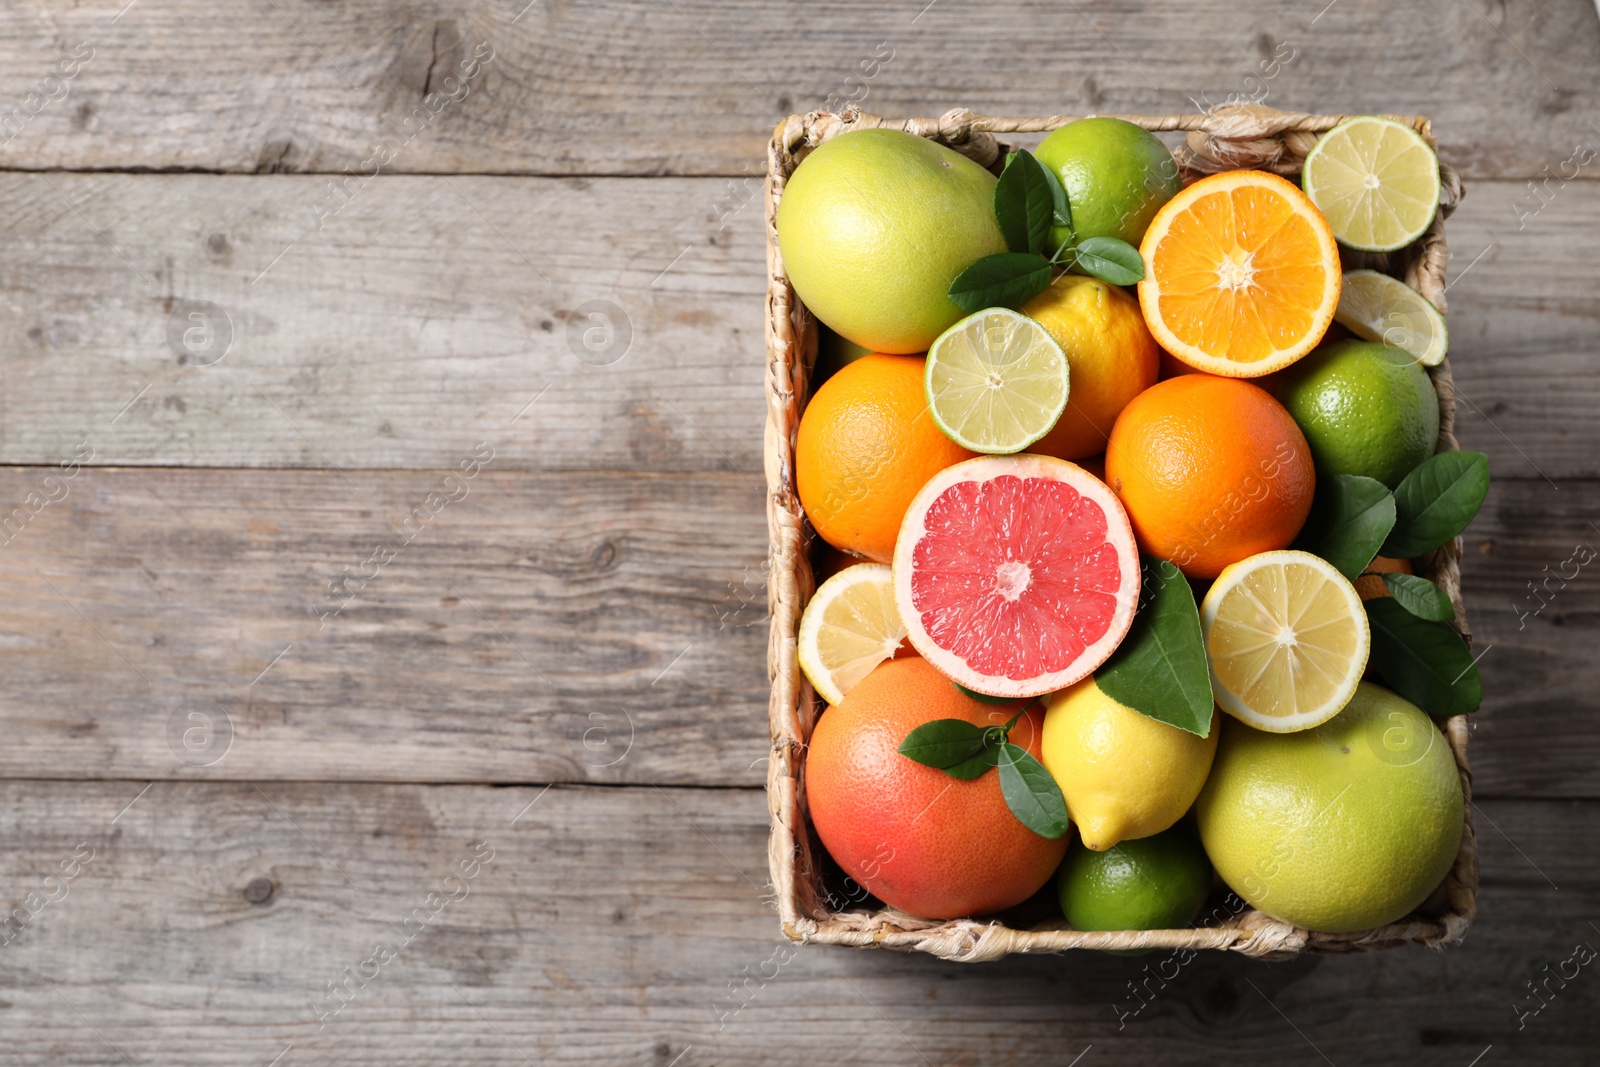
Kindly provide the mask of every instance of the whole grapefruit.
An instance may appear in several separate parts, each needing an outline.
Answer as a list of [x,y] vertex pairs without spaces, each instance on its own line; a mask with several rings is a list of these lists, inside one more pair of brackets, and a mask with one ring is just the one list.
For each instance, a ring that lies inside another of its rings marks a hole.
[[817,318],[841,336],[872,351],[903,354],[921,352],[965,314],[946,294],[955,277],[985,255],[1007,251],[992,205],[996,177],[974,161],[926,138],[886,128],[846,132],[821,144],[803,160],[784,186],[775,225],[784,266],[798,296]]
[[[927,919],[949,919],[993,913],[1023,902],[1046,884],[1066,853],[1067,837],[1051,840],[1036,835],[1015,818],[1002,795],[997,769],[965,781],[900,755],[897,747],[914,728],[935,719],[959,718],[980,726],[1004,725],[1020,705],[987,705],[966,695],[920,656],[883,662],[820,718],[810,740],[805,779],[811,820],[824,845],[846,874],[890,906]],[[1009,738],[1039,758],[1044,715],[1035,707],[1012,728]]]

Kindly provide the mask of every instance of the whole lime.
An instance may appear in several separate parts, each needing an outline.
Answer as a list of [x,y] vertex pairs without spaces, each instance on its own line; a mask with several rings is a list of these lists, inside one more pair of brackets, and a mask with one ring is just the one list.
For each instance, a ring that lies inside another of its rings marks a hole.
[[1425,714],[1402,697],[1371,683],[1361,683],[1349,704],[1334,718],[1315,728],[1291,734],[1268,734],[1226,717],[1214,766],[1196,807],[1203,846],[1224,881],[1253,906],[1284,921],[1318,932],[1339,933],[1365,930],[1399,920],[1425,901],[1452,866],[1462,838],[1464,802],[1456,763],[1445,737]]
[[992,207],[996,177],[973,161],[928,139],[892,129],[867,129],[842,134],[815,148],[786,182],[777,212],[776,233],[785,268],[798,296],[823,323],[848,340],[877,353],[917,354],[965,314],[946,294],[955,277],[983,256],[1007,250]]
[[1384,344],[1350,338],[1320,347],[1284,371],[1277,393],[1305,435],[1320,475],[1354,474],[1375,478],[1391,489],[1435,450],[1439,429],[1438,397],[1426,371],[1410,354]]
[[1173,154],[1153,134],[1123,119],[1083,118],[1053,131],[1034,151],[1035,158],[1058,175],[1067,193],[1073,227],[1054,227],[1050,241],[1053,250],[1075,233],[1078,240],[1101,236],[1117,237],[1137,247],[1155,213],[1183,187]]
[[1103,852],[1072,846],[1058,872],[1056,884],[1063,913],[1075,929],[1087,931],[1168,929],[1189,926],[1202,907],[1212,885],[1212,867],[1193,829],[1184,822],[1153,836],[1124,841]]

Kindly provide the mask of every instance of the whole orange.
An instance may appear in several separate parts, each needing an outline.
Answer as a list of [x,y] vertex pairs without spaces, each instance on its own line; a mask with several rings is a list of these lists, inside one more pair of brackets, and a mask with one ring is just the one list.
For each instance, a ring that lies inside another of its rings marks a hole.
[[[1015,818],[1002,795],[997,768],[970,780],[960,780],[901,755],[897,747],[913,729],[934,719],[957,718],[982,726],[1003,725],[1016,712],[1017,704],[993,705],[973,700],[919,656],[883,662],[820,717],[810,740],[805,779],[811,821],[826,848],[848,876],[892,907],[926,918],[947,919],[992,913],[1023,902],[1046,883],[1065,855],[1067,836],[1052,841],[1035,834]],[[1043,714],[1037,707],[1020,719],[1008,737],[1039,759]]]
[[796,479],[800,501],[816,532],[831,545],[882,562],[890,562],[902,519],[913,498],[932,475],[975,454],[957,445],[940,430],[928,412],[924,386],[924,359],[920,356],[874,354],[859,358],[838,371],[815,392],[800,421],[795,447]]
[[1256,554],[1287,547],[1298,534],[1311,507],[1316,478],[1307,441],[1285,408],[1263,389],[1246,380],[1191,373],[1161,381],[1135,398],[1122,412],[1112,430],[1106,456],[1107,482],[1124,504],[1142,549],[1175,564],[1189,577],[1214,578],[1228,565]]

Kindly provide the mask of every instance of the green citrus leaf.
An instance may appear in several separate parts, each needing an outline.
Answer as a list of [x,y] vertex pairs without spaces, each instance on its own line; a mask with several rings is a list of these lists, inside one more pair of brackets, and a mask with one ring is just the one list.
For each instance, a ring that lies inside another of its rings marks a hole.
[[1052,221],[1054,225],[1071,229],[1072,219],[1068,195],[1056,172],[1050,168],[1041,165],[1041,170],[1050,186],[1052,199]]
[[1050,264],[1041,256],[1028,253],[1004,252],[983,257],[958,275],[948,290],[949,299],[969,315],[995,306],[1016,309],[1049,286],[1051,278]]
[[1410,613],[1422,619],[1438,622],[1454,619],[1454,610],[1449,598],[1432,582],[1420,576],[1397,573],[1383,573],[1382,580],[1394,599]]
[[1394,492],[1397,516],[1395,526],[1381,550],[1383,555],[1409,559],[1433,550],[1447,543],[1464,530],[1482,505],[1489,485],[1488,459],[1483,453],[1463,451],[1437,453],[1419,465],[1404,478]]
[[1393,689],[1432,716],[1441,717],[1472,713],[1482,704],[1482,684],[1478,669],[1460,635],[1446,624],[1418,618],[1392,598],[1375,598],[1365,603],[1372,636],[1371,661],[1379,676]]
[[1022,747],[1008,741],[1000,745],[998,765],[1002,792],[1009,808],[1022,824],[1041,837],[1052,839],[1061,837],[1071,825],[1063,795],[1046,768]]
[[1113,237],[1098,236],[1086,239],[1075,247],[1076,264],[1087,273],[1115,285],[1131,285],[1143,279],[1144,273],[1142,258],[1138,250],[1129,243]]
[[957,764],[942,769],[950,776],[962,780],[970,780],[980,776],[996,766],[998,759],[999,747],[995,745],[986,745],[979,753]]
[[1210,731],[1214,702],[1198,609],[1189,583],[1171,562],[1147,557],[1143,564],[1142,602],[1127,636],[1094,675],[1095,683],[1105,695],[1140,713],[1204,738]]
[[1055,208],[1055,198],[1045,169],[1026,150],[1009,153],[995,188],[993,202],[995,215],[1010,250],[1017,253],[1041,253],[1049,236]]
[[1396,511],[1394,497],[1380,481],[1359,475],[1318,476],[1312,510],[1294,547],[1318,556],[1329,562],[1351,581],[1358,577],[1377,554],[1395,525]]
[[904,738],[898,749],[901,754],[921,764],[942,769],[956,766],[982,753],[990,745],[986,729],[964,720],[951,718],[930,721],[915,728]]

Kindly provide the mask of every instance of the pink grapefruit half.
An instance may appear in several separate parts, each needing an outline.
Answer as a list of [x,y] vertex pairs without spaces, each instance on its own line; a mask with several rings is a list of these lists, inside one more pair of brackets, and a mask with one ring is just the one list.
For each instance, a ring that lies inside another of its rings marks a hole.
[[915,650],[944,674],[975,692],[998,697],[1028,698],[1065,688],[1093,672],[1125,637],[1135,613],[1140,587],[1139,557],[1129,519],[1109,487],[1075,464],[1044,455],[982,456],[950,466],[930,479],[910,504],[897,539],[892,568],[897,604]]

